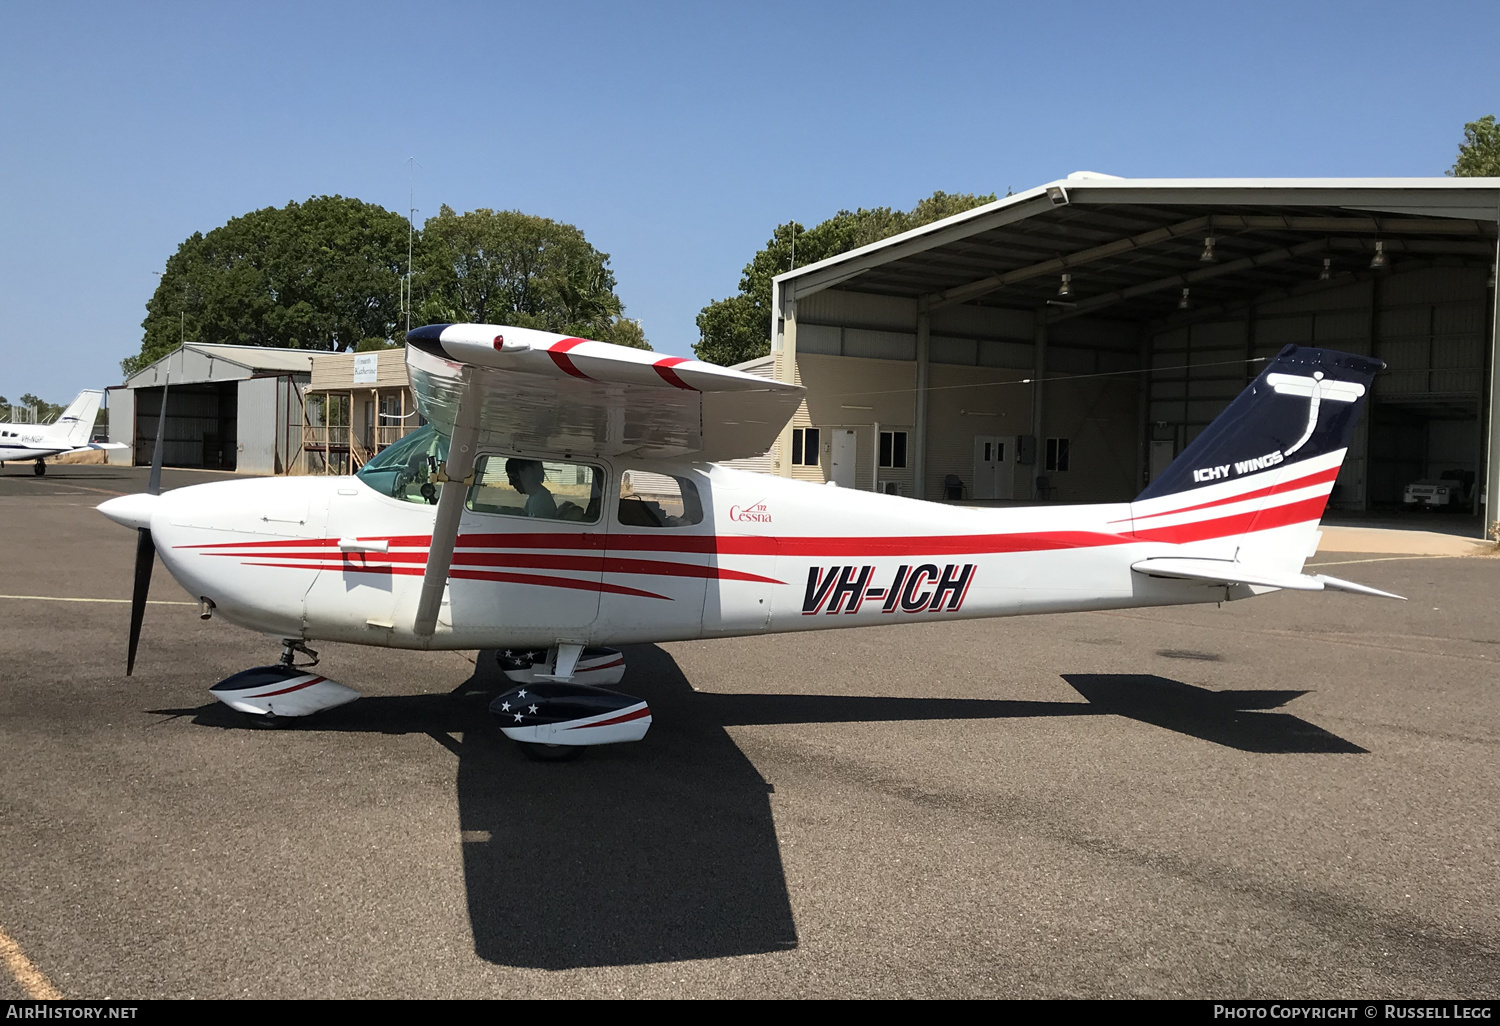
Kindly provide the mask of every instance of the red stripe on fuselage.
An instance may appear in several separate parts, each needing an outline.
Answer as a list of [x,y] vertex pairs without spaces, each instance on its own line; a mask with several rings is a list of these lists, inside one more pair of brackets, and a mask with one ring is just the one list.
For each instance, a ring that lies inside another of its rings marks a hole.
[[[454,568],[449,571],[449,579],[471,579],[599,592],[672,601],[669,597],[646,591],[597,581],[473,570]],[[346,572],[385,575],[422,576],[426,570],[419,566],[351,566],[343,567],[314,563],[247,562],[242,565],[310,570],[342,570]]]
[[1341,468],[1335,467],[1327,470],[1251,491],[1203,503],[1111,522],[1116,523],[1128,523],[1168,516],[1258,499],[1335,481]]
[[1300,501],[1210,520],[1178,525],[1138,530],[1135,534],[1136,540],[1168,542],[1176,544],[1236,536],[1319,519],[1326,504],[1326,497],[1321,496]]
[[488,571],[450,569],[450,578],[467,579],[573,589],[585,591],[599,591],[605,593],[672,601],[669,597],[646,591],[613,584],[565,578],[544,577]]
[[[996,554],[1095,548],[1144,540],[1178,542],[1229,536],[1319,518],[1326,503],[1326,495],[1187,524],[1139,529],[1132,534],[1078,531],[938,536],[861,537],[658,536],[639,534],[471,534],[459,536],[455,560],[462,564],[529,565],[510,561],[524,557],[485,553],[484,549],[513,550],[518,549],[593,550],[690,553],[714,556],[741,555],[816,558],[864,558]],[[686,564],[659,564],[654,561],[599,556],[594,558],[605,572],[644,573],[689,566],[687,573],[739,573]],[[288,541],[245,542],[181,548],[228,548],[261,547],[261,552],[235,554],[265,558],[285,557],[330,560],[333,554],[277,552]],[[431,537],[418,535],[367,540],[387,540],[392,547],[424,548]],[[397,561],[425,562],[425,552],[359,554]],[[571,569],[565,565],[536,563],[538,569]],[[333,539],[306,543],[325,547],[337,544]],[[778,583],[755,575],[732,578]],[[536,560],[570,558],[537,556]],[[584,569],[596,569],[591,560]]]
[[[636,559],[543,554],[457,551],[452,565],[460,567],[493,566],[603,573],[742,581],[756,583],[783,584],[779,580],[733,569],[695,564]],[[293,558],[307,561],[320,560],[319,566],[328,569],[359,569],[400,564],[426,564],[428,557],[426,552],[360,553],[344,553],[315,555],[293,552],[264,551],[252,554],[229,552],[201,553],[207,556],[269,558]]]

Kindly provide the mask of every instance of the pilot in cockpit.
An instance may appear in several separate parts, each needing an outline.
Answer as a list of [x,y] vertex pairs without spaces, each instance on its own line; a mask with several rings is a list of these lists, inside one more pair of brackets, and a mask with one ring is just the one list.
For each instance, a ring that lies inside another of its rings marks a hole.
[[506,461],[505,470],[510,484],[517,492],[526,495],[525,512],[529,517],[556,518],[558,514],[557,505],[550,492],[544,485],[545,473],[541,460],[512,458]]

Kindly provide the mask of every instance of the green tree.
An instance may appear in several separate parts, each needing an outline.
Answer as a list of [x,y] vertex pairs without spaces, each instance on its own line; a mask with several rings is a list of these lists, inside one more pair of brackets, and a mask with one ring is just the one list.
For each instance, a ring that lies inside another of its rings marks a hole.
[[31,393],[26,393],[21,396],[21,405],[35,409],[37,423],[45,423],[55,420],[66,408],[57,404],[53,404]]
[[180,340],[340,351],[354,349],[366,339],[390,339],[398,335],[399,278],[406,268],[408,226],[405,219],[376,205],[340,196],[321,196],[280,208],[270,207],[247,214],[205,234],[193,233],[167,261],[158,286],[148,304],[140,353],[121,362],[127,376],[174,349]]
[[1495,115],[1488,115],[1465,125],[1465,141],[1460,144],[1458,158],[1447,175],[1461,177],[1500,177],[1500,130]]
[[770,351],[772,280],[777,274],[855,249],[995,200],[995,195],[950,194],[939,191],[917,203],[910,212],[885,208],[842,210],[809,230],[794,221],[776,227],[770,240],[744,268],[737,295],[707,304],[696,318],[701,340],[693,348],[699,359],[726,366],[767,355]]
[[423,227],[414,293],[420,297],[418,309],[422,323],[465,322],[505,324],[585,337],[645,349],[651,349],[638,322],[624,317],[608,255],[595,249],[575,226],[514,211],[477,209],[460,215],[446,204]]

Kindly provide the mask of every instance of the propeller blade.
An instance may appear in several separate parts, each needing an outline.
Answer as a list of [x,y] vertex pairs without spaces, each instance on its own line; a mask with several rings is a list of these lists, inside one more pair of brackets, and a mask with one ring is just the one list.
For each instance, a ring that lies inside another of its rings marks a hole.
[[127,676],[132,676],[155,557],[154,542],[149,528],[139,528],[138,535],[127,660]]
[[[138,539],[135,565],[127,659],[127,676],[132,676],[155,558],[155,546],[149,527],[138,528]],[[169,379],[164,383],[150,473],[148,480],[147,495],[159,496],[164,446],[164,435]]]
[[159,495],[163,453],[163,444],[168,392],[170,381],[169,376],[164,383],[155,442],[153,448],[153,455],[151,469],[148,481],[147,494],[154,495]]

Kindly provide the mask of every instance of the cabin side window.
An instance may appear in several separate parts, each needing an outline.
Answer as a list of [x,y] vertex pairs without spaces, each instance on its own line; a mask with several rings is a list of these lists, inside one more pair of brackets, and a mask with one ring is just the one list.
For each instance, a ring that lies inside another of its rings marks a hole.
[[688,478],[632,469],[624,472],[621,478],[618,522],[625,526],[653,528],[670,528],[696,525],[703,520],[702,506],[695,484]]
[[521,457],[482,456],[476,463],[475,482],[467,495],[467,508],[475,512],[568,522],[593,523],[598,522],[602,500],[603,474],[591,465]]

